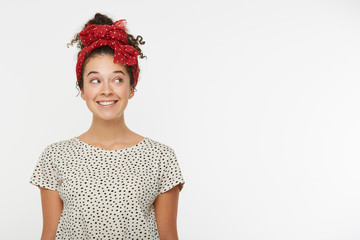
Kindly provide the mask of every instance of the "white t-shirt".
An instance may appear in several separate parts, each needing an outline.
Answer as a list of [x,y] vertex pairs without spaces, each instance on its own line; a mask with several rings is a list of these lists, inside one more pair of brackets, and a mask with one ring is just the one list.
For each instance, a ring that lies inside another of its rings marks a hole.
[[63,210],[58,223],[56,240],[79,239],[152,239],[159,239],[153,203],[158,195],[167,191],[180,183],[181,190],[185,182],[174,151],[171,147],[146,137],[140,143],[128,148],[116,150],[106,150],[86,143],[75,137],[70,139],[53,143],[49,145],[44,149],[39,158],[30,180],[30,184],[53,190],[58,191],[63,203]]

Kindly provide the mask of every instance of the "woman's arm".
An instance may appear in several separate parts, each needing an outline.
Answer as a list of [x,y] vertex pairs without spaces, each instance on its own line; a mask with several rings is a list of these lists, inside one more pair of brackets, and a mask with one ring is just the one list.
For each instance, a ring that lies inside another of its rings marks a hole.
[[180,189],[179,185],[177,185],[168,191],[158,195],[154,203],[155,214],[160,240],[178,240],[177,229],[177,217],[178,201]]
[[54,240],[56,236],[56,233],[59,219],[63,209],[63,203],[59,195],[58,191],[56,191],[40,187],[41,197],[43,217],[43,229],[42,233],[41,240]]

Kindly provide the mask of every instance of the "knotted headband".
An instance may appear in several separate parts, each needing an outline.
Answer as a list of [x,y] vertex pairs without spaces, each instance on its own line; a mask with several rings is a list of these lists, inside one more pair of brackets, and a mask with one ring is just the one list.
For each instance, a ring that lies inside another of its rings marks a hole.
[[88,24],[79,34],[80,39],[84,46],[80,53],[78,57],[76,68],[77,81],[80,85],[81,72],[84,60],[87,55],[93,50],[99,47],[106,45],[110,46],[114,51],[114,63],[118,63],[123,65],[134,66],[136,67],[132,70],[132,73],[135,87],[137,85],[139,73],[138,58],[137,58],[139,53],[134,47],[128,44],[128,37],[126,31],[126,19],[116,21],[113,25],[106,25]]

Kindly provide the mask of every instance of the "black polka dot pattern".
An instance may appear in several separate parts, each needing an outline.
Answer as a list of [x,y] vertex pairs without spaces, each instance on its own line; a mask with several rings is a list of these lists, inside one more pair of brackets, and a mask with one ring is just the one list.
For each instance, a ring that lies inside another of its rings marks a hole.
[[40,155],[30,180],[30,184],[53,190],[58,191],[63,203],[63,210],[58,225],[56,236],[56,240],[77,239],[159,239],[153,203],[158,195],[167,191],[179,184],[181,190],[185,182],[174,151],[171,147],[146,137],[139,143],[129,148],[114,150],[106,150],[86,143],[75,137],[70,139],[53,143],[47,146]]

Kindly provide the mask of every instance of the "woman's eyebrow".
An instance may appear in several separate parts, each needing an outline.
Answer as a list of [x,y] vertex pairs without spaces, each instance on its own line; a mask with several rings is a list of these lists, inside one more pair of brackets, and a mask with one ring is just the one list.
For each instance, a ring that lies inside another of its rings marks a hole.
[[[95,71],[91,71],[86,75],[89,76],[91,74],[99,74],[99,72]],[[122,71],[120,70],[116,70],[118,71],[114,71],[113,73],[122,73],[124,75],[126,74]]]
[[96,71],[91,71],[86,75],[88,76],[93,73],[96,74],[100,73]]
[[118,71],[114,71],[113,73],[122,73],[124,75],[126,74],[122,71],[120,70],[116,70]]

